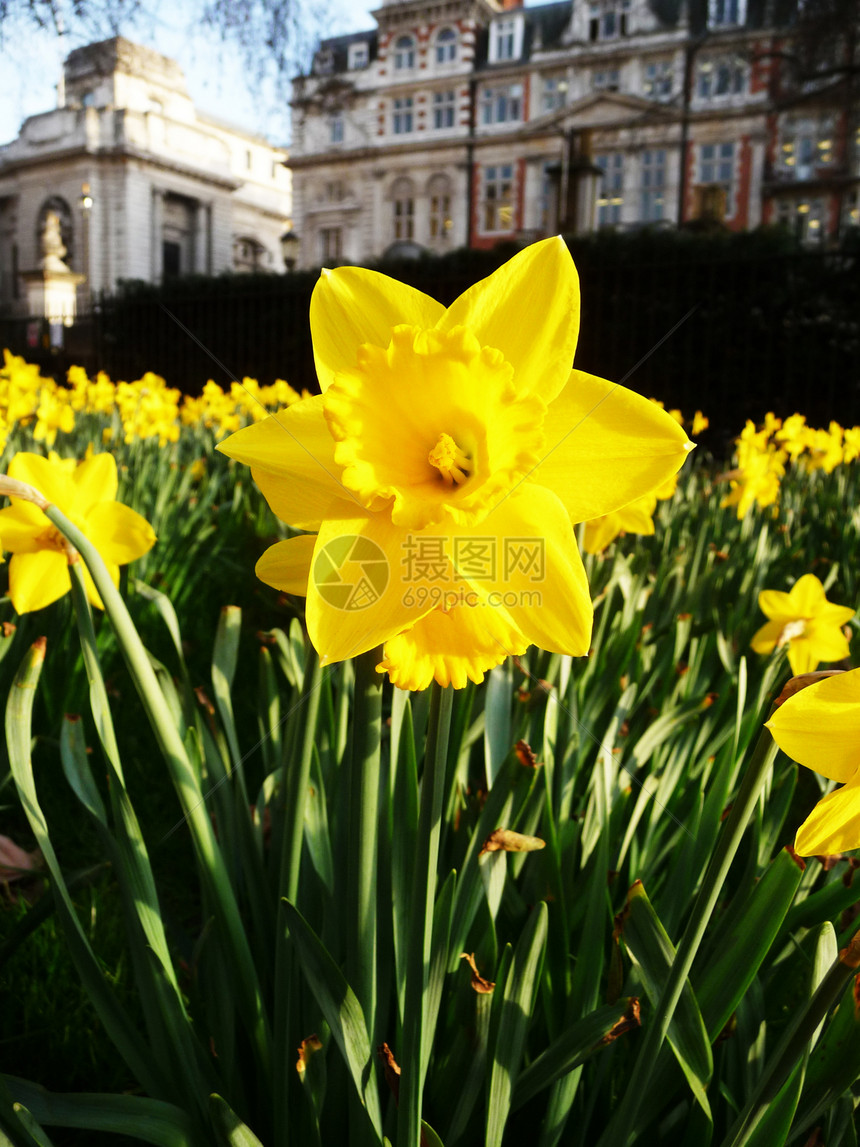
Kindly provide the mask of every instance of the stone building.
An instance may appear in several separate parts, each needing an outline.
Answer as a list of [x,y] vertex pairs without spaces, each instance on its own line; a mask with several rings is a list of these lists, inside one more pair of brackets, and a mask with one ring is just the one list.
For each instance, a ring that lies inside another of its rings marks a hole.
[[381,0],[374,29],[323,41],[310,72],[293,83],[293,220],[302,243],[300,266],[377,258],[393,249],[438,251],[535,238],[553,232],[664,225],[705,217],[738,231],[781,219],[810,243],[833,242],[858,219],[859,151],[857,104],[845,103],[843,84],[797,84],[788,65],[794,0],[563,0],[525,8],[513,0]]
[[56,109],[27,118],[17,139],[0,148],[0,309],[8,314],[25,313],[27,300],[22,278],[40,266],[42,237],[50,214],[59,218],[67,266],[83,278],[77,292],[79,311],[97,292],[114,290],[122,279],[158,281],[166,276],[239,270],[284,270],[280,242],[291,215],[290,173],[284,165],[286,153],[261,138],[201,115],[190,100],[182,71],[175,61],[119,37],[73,51],[66,60]]

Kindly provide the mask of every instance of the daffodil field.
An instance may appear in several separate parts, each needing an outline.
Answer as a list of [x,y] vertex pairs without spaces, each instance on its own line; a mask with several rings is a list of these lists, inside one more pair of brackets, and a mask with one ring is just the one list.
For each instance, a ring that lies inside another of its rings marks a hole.
[[[571,368],[578,294],[569,259],[548,241],[527,250],[447,309],[377,273],[347,267],[324,276],[310,308],[321,396],[247,379],[188,398],[153,374],[127,384],[76,370],[56,381],[7,352],[0,374],[2,602],[0,656],[7,753],[0,767],[0,1144],[51,1145],[450,1147],[855,1144],[860,1072],[860,886],[853,885],[860,842],[860,692],[858,658],[860,427],[808,427],[802,412],[740,426],[731,458],[709,443],[707,412],[678,411]],[[523,285],[533,287],[534,331],[512,320]]]

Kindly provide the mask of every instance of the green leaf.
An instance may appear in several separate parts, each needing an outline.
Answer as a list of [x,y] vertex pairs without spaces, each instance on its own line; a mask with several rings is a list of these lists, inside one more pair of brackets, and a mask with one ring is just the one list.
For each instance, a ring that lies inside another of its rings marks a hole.
[[243,1123],[224,1099],[219,1094],[211,1094],[209,1101],[209,1108],[211,1118],[219,1144],[223,1147],[263,1147],[262,1141]]
[[828,1026],[810,1054],[802,1093],[792,1130],[798,1135],[813,1126],[848,1090],[860,1076],[860,1007],[856,982],[851,980]]
[[[627,906],[622,923],[622,935],[628,953],[639,971],[646,993],[653,1006],[657,1006],[675,955],[675,951],[640,882],[636,881],[628,892]],[[710,1108],[705,1090],[713,1073],[713,1062],[706,1028],[689,980],[684,986],[677,1008],[668,1029],[667,1038],[697,1100],[706,1114],[710,1117]]]
[[294,905],[284,900],[289,933],[312,994],[323,1013],[350,1072],[361,1102],[365,1107],[378,1139],[382,1139],[382,1122],[369,1039],[365,1018],[359,1002],[336,963]]
[[[15,677],[6,708],[6,735],[11,769],[21,802],[52,878],[58,915],[62,923],[69,951],[86,990],[108,1034],[135,1075],[148,1092],[155,1095],[163,1094],[167,1089],[152,1061],[151,1053],[107,982],[100,963],[95,956],[78,918],[49,835],[47,823],[37,796],[30,754],[33,699],[45,656],[45,642],[42,638],[31,647]],[[28,1099],[24,1104],[41,1121],[41,1116]]]
[[487,786],[492,788],[512,747],[511,726],[511,702],[513,691],[511,667],[509,663],[493,669],[488,674],[484,700],[485,706],[485,731],[484,736]]
[[749,893],[721,924],[718,940],[700,973],[694,968],[692,978],[711,1041],[716,1039],[744,996],[773,944],[803,876],[803,869],[788,850],[784,849],[775,858]]
[[53,1093],[33,1083],[5,1075],[3,1079],[14,1100],[23,1105],[40,1124],[57,1125],[128,1136],[161,1147],[193,1147],[194,1143],[189,1118],[180,1108],[164,1102],[139,1096],[90,1093]]
[[423,1120],[421,1121],[422,1139],[422,1147],[444,1147],[442,1141],[436,1132],[431,1128],[429,1124]]
[[539,983],[540,968],[547,934],[547,906],[541,901],[531,912],[518,941],[503,989],[493,1003],[493,1011],[499,1013],[491,1052],[492,1058],[487,1105],[486,1147],[500,1147],[522,1061],[526,1033],[531,1020]]
[[622,998],[615,1003],[598,1009],[571,1026],[542,1052],[518,1077],[511,1106],[515,1111],[545,1088],[551,1085],[596,1053],[609,1046],[623,1034],[639,1025],[638,1001],[634,998]]

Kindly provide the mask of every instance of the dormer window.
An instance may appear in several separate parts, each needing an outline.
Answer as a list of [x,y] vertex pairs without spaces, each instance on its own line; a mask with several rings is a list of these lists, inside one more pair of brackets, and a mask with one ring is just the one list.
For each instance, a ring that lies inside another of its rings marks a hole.
[[414,68],[415,64],[415,41],[410,35],[404,35],[397,39],[394,46],[394,66],[395,70],[405,70]]
[[349,70],[359,70],[367,68],[369,61],[369,47],[366,41],[362,41],[349,45],[348,54],[348,64]]
[[628,34],[628,20],[630,8],[630,0],[592,0],[589,11],[589,40],[593,42],[603,40],[609,40]]
[[329,48],[322,48],[317,54],[314,63],[314,72],[318,75],[331,75],[334,69],[334,54]]
[[453,28],[447,27],[440,30],[436,38],[436,64],[444,64],[452,62],[457,58],[457,42],[458,38],[457,33]]
[[522,53],[523,23],[521,16],[515,16],[496,21],[492,26],[490,42],[490,54],[489,58],[491,63],[499,63],[519,59]]
[[731,27],[745,24],[746,18],[746,0],[708,0],[708,27]]

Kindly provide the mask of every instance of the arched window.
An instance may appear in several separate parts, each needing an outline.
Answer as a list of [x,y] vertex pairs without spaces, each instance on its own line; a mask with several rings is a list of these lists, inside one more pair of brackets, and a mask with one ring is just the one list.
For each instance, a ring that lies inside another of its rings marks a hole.
[[390,197],[393,209],[393,236],[395,241],[401,240],[412,240],[414,235],[415,195],[413,183],[407,178],[401,177],[392,184],[390,191]]
[[234,269],[239,272],[255,272],[268,269],[270,262],[270,256],[264,245],[255,238],[250,236],[239,236],[234,239],[233,252],[233,261]]
[[457,55],[457,33],[452,27],[447,27],[440,30],[436,38],[436,63],[443,64],[451,62],[455,60]]
[[413,38],[407,34],[398,38],[395,43],[394,50],[394,68],[397,70],[402,70],[414,68],[415,64],[415,42]]
[[429,238],[434,245],[438,245],[450,237],[453,226],[451,215],[452,199],[451,182],[448,176],[440,173],[433,176],[427,186],[427,193],[429,201]]

